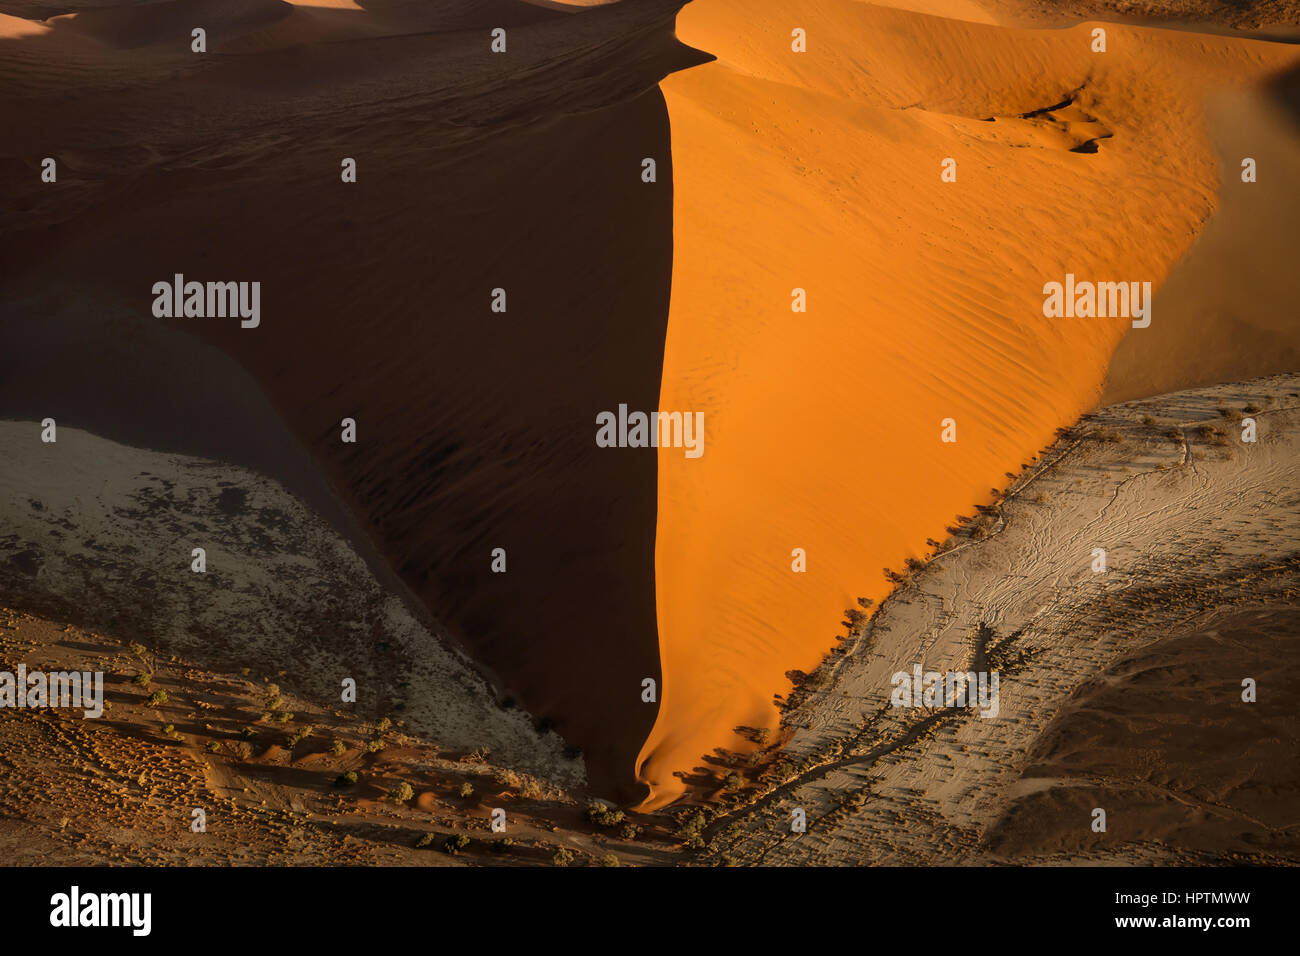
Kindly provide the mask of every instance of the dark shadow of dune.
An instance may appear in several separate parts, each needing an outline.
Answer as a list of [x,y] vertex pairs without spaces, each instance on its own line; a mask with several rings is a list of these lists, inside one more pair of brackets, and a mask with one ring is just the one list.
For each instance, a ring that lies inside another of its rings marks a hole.
[[[639,699],[643,677],[659,677],[654,581],[656,462],[653,450],[597,449],[594,418],[601,410],[657,408],[672,262],[672,178],[668,116],[657,80],[702,58],[672,38],[675,3],[650,2],[569,15],[519,4],[507,56],[493,55],[474,15],[438,30],[228,54],[179,71],[138,51],[110,49],[68,89],[41,89],[14,108],[0,162],[9,177],[0,236],[0,279],[10,294],[0,317],[0,417],[57,420],[129,444],[249,465],[282,481],[355,540],[363,537],[507,694],[584,751],[594,790],[620,800],[638,798],[633,765],[656,710]],[[234,319],[154,319],[151,288],[178,272],[198,281],[257,281],[262,284],[261,327],[242,330]],[[60,55],[50,34],[0,42],[0,70],[43,50]],[[58,185],[39,183],[40,158],[60,158]],[[358,182],[340,182],[342,158],[356,158]],[[342,444],[338,424],[356,419],[358,443]],[[491,572],[493,548],[506,550],[507,572]],[[646,156],[657,162],[657,183],[641,181]],[[495,288],[506,289],[507,312],[489,308]],[[355,11],[314,10],[320,16],[359,17]]]

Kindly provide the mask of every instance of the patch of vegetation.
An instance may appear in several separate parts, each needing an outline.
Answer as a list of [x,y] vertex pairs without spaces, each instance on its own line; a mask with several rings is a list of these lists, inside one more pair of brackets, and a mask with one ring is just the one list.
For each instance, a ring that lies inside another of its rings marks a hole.
[[403,781],[391,790],[389,795],[392,800],[397,803],[406,803],[414,797],[414,791],[409,783]]
[[168,702],[168,696],[166,692],[162,690],[157,690],[152,693],[147,702],[148,707],[160,707]]
[[444,851],[451,855],[456,855],[461,851],[469,847],[471,840],[466,834],[453,834],[446,839],[443,844]]
[[346,771],[337,777],[335,783],[335,787],[343,788],[355,786],[358,783],[359,777],[356,771]]
[[587,819],[594,824],[605,827],[615,827],[624,821],[625,815],[623,810],[616,808],[612,808],[602,802],[595,802],[590,805],[586,813]]
[[703,832],[707,824],[707,819],[702,811],[698,809],[693,809],[682,814],[678,819],[678,835],[689,848],[700,848],[704,847]]
[[574,861],[574,854],[568,849],[563,847],[559,847],[551,859],[552,865],[559,867],[567,867]]

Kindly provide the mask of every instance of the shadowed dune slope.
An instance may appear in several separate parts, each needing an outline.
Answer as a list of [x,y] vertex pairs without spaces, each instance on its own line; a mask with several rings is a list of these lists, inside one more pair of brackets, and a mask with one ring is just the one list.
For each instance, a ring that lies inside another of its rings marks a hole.
[[[641,679],[658,675],[653,580],[657,464],[652,453],[601,451],[594,443],[596,413],[622,403],[651,408],[658,397],[671,265],[672,174],[666,110],[655,84],[665,73],[701,59],[672,40],[672,4],[617,5],[574,16],[521,3],[365,5],[366,11],[253,3],[238,9],[278,11],[271,25],[224,22],[208,29],[213,56],[191,56],[187,38],[131,33],[148,47],[119,48],[132,10],[97,11],[113,28],[79,32],[65,20],[37,35],[0,43],[0,75],[24,84],[25,97],[6,105],[5,204],[3,279],[12,296],[0,354],[25,357],[0,375],[0,396],[37,420],[56,402],[61,422],[139,445],[206,454],[201,435],[187,436],[166,401],[159,401],[157,434],[139,434],[141,397],[211,380],[193,350],[159,347],[156,362],[119,406],[111,367],[79,353],[86,380],[60,380],[53,355],[26,338],[43,315],[42,344],[116,335],[161,343],[154,326],[202,337],[245,367],[400,577],[508,695],[584,751],[596,792],[633,800],[635,758],[655,715],[640,699]],[[262,282],[261,326],[247,330],[231,319],[153,319],[151,286],[179,272],[190,279]],[[306,14],[345,40],[325,44],[269,34]],[[42,156],[60,160],[58,188],[38,182]],[[490,53],[488,29],[509,28],[509,54]],[[341,158],[357,159],[358,182],[340,183]],[[641,182],[642,158],[658,159],[658,183]],[[339,441],[344,416],[357,420],[357,444]],[[240,459],[238,435],[222,434],[222,454]],[[506,549],[507,573],[491,573],[492,549]],[[242,428],[260,429],[248,400],[240,409]],[[491,311],[495,288],[506,290],[507,312]],[[297,494],[294,475],[272,472]]]
[[[678,16],[678,38],[719,60],[672,76],[662,84],[671,117],[676,191],[672,300],[659,408],[704,412],[706,451],[698,461],[660,450],[656,590],[664,681],[659,717],[639,759],[655,807],[682,793],[682,781],[714,747],[745,749],[733,728],[777,726],[772,696],[788,689],[787,670],[811,670],[832,644],[841,612],[860,595],[878,599],[887,591],[881,567],[898,567],[1019,466],[1098,398],[1110,355],[1129,325],[1128,319],[1044,319],[1042,285],[1072,272],[1082,280],[1161,282],[1212,211],[1218,178],[1201,111],[1206,91],[1254,82],[1295,63],[1300,51],[1283,45],[1110,25],[1108,53],[1091,53],[1089,27],[1036,31],[998,28],[840,0],[799,6],[752,0],[696,0]],[[939,181],[944,157],[956,159],[957,182]],[[791,30],[807,32],[807,53],[791,52]],[[806,289],[807,313],[791,312],[794,288]],[[957,442],[941,443],[941,421],[956,422]],[[791,571],[795,548],[807,551],[807,573]]]
[[[1300,91],[1299,69],[1266,88],[1220,94],[1209,101],[1211,128],[1222,179],[1218,208],[1201,235],[1158,292],[1155,303],[1161,321],[1125,336],[1111,360],[1102,405],[1187,388],[1300,369],[1300,271],[1295,268],[1297,240],[1300,236],[1300,109],[1287,110],[1286,97]],[[1243,159],[1255,161],[1255,181],[1243,181]]]

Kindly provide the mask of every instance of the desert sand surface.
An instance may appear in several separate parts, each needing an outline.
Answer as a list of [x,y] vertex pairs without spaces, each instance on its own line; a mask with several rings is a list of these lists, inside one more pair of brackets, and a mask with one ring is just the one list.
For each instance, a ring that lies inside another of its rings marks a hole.
[[[0,422],[0,454],[8,464],[0,473],[0,590],[9,602],[54,619],[130,635],[130,639],[210,668],[275,674],[285,689],[323,701],[341,701],[343,679],[353,679],[362,713],[401,715],[412,731],[460,749],[488,748],[513,767],[570,788],[585,783],[582,761],[552,732],[538,732],[524,712],[503,709],[471,663],[409,613],[405,602],[378,583],[345,539],[280,485],[251,471],[208,460],[135,449],[64,426],[53,443],[42,443],[39,422]],[[204,571],[193,571],[193,548],[203,548]]]
[[[1221,94],[1209,100],[1208,112],[1221,178],[1216,209],[1197,240],[1158,291],[1153,309],[1163,320],[1124,336],[1111,361],[1100,404],[1106,405],[1175,390],[1233,380],[1249,369],[1262,376],[1300,369],[1300,270],[1295,269],[1300,197],[1300,102],[1292,102],[1300,85],[1300,70],[1262,88]],[[1256,182],[1244,182],[1242,164],[1247,157],[1256,161]]]
[[[1088,23],[1065,29],[1005,28],[843,0],[794,8],[784,3],[696,0],[678,15],[677,36],[718,59],[671,75],[662,84],[672,128],[675,193],[673,276],[660,408],[703,410],[709,449],[698,461],[661,449],[655,577],[664,690],[658,720],[639,760],[654,806],[677,798],[705,752],[751,746],[731,732],[737,727],[772,728],[786,672],[811,670],[826,652],[840,613],[859,596],[878,600],[889,590],[879,571],[920,558],[956,515],[989,500],[991,489],[1100,399],[1110,356],[1130,328],[1129,319],[1044,319],[1043,284],[1070,275],[1164,282],[1214,211],[1220,178],[1202,104],[1212,92],[1263,86],[1300,61],[1300,49],[1285,44],[1109,23],[1106,53],[1093,53]],[[1288,285],[1283,278],[1247,300],[1281,326],[1294,316],[1293,298],[1252,298]],[[806,30],[806,53],[791,52],[792,28]],[[939,179],[945,157],[956,160],[956,182]],[[939,441],[947,419],[956,422],[956,442]],[[806,312],[791,311],[795,289],[806,292]],[[795,548],[806,553],[807,572],[792,570]],[[1262,374],[1247,363],[1233,377]],[[1153,327],[1174,318],[1157,310]]]
[[[673,3],[616,4],[573,15],[516,2],[367,4],[364,11],[258,1],[222,4],[183,1],[157,9],[95,6],[45,23],[42,34],[0,41],[0,73],[16,94],[6,106],[4,201],[22,214],[4,219],[3,234],[5,414],[85,428],[139,448],[172,451],[255,467],[302,497],[347,535],[311,477],[275,453],[285,428],[304,446],[367,539],[438,624],[508,696],[584,751],[594,786],[611,798],[636,799],[635,760],[655,715],[639,698],[642,679],[659,676],[653,571],[657,474],[653,453],[604,453],[593,444],[595,413],[624,403],[650,409],[658,396],[672,257],[672,168],[667,117],[657,79],[704,57],[672,39]],[[151,285],[177,272],[202,280],[260,280],[264,293],[261,326],[153,319]],[[250,374],[270,411],[247,388],[207,390],[222,363],[162,338],[172,331],[218,349]],[[109,356],[136,350],[113,342],[130,339],[151,350],[122,389]],[[192,55],[188,30],[197,17],[207,26],[210,54]],[[51,153],[59,162],[58,189],[41,189],[37,167]],[[508,29],[509,55],[491,54],[489,30]],[[357,420],[357,444],[339,441],[343,417]],[[62,350],[69,363],[56,378],[42,360]],[[657,182],[641,182],[642,158],[658,159]],[[357,183],[340,182],[344,157],[358,161]],[[506,549],[507,573],[491,573],[493,549]],[[507,312],[491,310],[495,288],[505,289]],[[176,392],[187,392],[183,414],[169,411]],[[239,424],[223,428],[226,400]],[[267,454],[231,449],[243,440]]]
[[[237,671],[209,670],[180,655],[162,654],[104,631],[87,629],[0,607],[0,657],[7,666],[104,672],[106,709],[99,719],[82,719],[78,710],[0,711],[0,846],[9,865],[332,866],[601,866],[661,864],[676,859],[678,842],[659,822],[584,802],[578,794],[504,764],[499,753],[440,745],[397,714],[372,713],[291,694],[276,682],[283,677],[246,666]],[[493,810],[505,811],[504,830],[492,830]],[[196,810],[202,811],[202,830],[196,830]]]
[[[757,770],[735,763],[748,780],[700,832],[706,858],[751,864],[845,864],[1294,862],[1300,854],[1295,804],[1296,691],[1288,675],[1297,655],[1295,602],[1300,593],[1300,438],[1300,376],[1292,375],[1172,394],[1100,410],[1071,429],[986,513],[883,604],[802,687],[783,719],[789,746]],[[965,708],[891,707],[891,674],[919,665],[935,672],[993,669],[1001,673],[997,716],[983,717]],[[806,810],[807,833],[790,833],[792,809]],[[1105,833],[1091,830],[1091,812],[1100,806],[1109,814]],[[1256,421],[1257,442],[1241,442],[1243,417]],[[1242,702],[1242,680],[1257,681],[1258,701]],[[1106,571],[1094,571],[1094,547],[1106,549]]]
[[[1290,5],[1180,6],[1177,28],[1129,23],[1136,11],[1106,4],[1032,11],[983,0],[781,3],[771,0],[635,0],[620,3],[200,0],[147,4],[0,0],[0,79],[8,90],[0,155],[0,279],[0,416],[29,431],[49,414],[77,441],[102,440],[122,480],[95,493],[57,482],[61,520],[145,537],[92,554],[28,508],[42,457],[0,471],[16,521],[3,566],[45,619],[181,641],[186,654],[256,603],[198,605],[139,572],[219,509],[225,477],[295,520],[261,541],[255,515],[236,515],[225,548],[274,551],[265,564],[287,573],[281,531],[312,556],[321,589],[353,584],[366,602],[337,642],[306,633],[325,606],[245,560],[241,602],[285,594],[302,659],[360,655],[366,614],[406,634],[403,665],[430,683],[428,719],[460,684],[476,706],[522,705],[490,732],[585,768],[592,794],[653,810],[716,784],[717,756],[785,739],[777,706],[795,678],[818,668],[845,608],[893,589],[880,570],[922,560],[957,516],[989,503],[1018,468],[1097,403],[1295,369],[1294,279],[1288,261],[1296,146],[1279,86],[1300,64],[1300,46],[1232,33],[1274,29]],[[1041,286],[1070,274],[1093,281],[1149,281],[1159,289],[1151,329],[1130,329],[1129,319],[1044,319]],[[705,455],[596,448],[593,417],[618,405],[704,414]],[[152,317],[152,285],[174,276],[263,283],[261,324]],[[138,468],[152,454],[185,475],[183,501]],[[1262,167],[1252,193],[1229,189],[1244,139]],[[1095,54],[1078,11],[1106,20],[1108,50]],[[88,602],[88,560],[108,562],[103,601]],[[195,664],[230,670],[248,650],[237,643]],[[1233,258],[1253,228],[1260,253],[1250,266]],[[140,495],[166,501],[164,515],[130,513]],[[45,156],[58,159],[58,186],[39,180]],[[192,27],[207,29],[208,53],[190,51]],[[494,28],[508,31],[508,55],[490,50]],[[357,421],[357,443],[339,440],[344,417]],[[791,51],[793,28],[807,31],[807,52]],[[645,678],[661,688],[657,703],[640,698]],[[357,182],[340,181],[346,158],[357,160]],[[491,571],[496,548],[507,552],[508,572]]]

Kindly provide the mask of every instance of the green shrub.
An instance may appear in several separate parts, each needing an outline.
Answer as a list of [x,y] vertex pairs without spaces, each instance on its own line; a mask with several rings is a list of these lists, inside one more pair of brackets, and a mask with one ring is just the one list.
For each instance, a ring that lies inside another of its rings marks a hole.
[[389,795],[391,799],[398,803],[405,803],[412,799],[414,795],[414,791],[409,783],[403,781],[391,790]]
[[359,777],[356,771],[348,771],[339,775],[335,782],[337,787],[350,787],[357,784]]
[[164,690],[153,691],[146,704],[151,707],[158,707],[168,703],[168,697]]
[[464,834],[453,834],[444,841],[443,850],[451,855],[457,855],[460,851],[465,849],[470,845],[471,841],[469,837]]
[[613,827],[623,822],[625,815],[621,809],[611,808],[602,802],[597,802],[590,805],[586,814],[589,821],[595,824],[606,827]]

